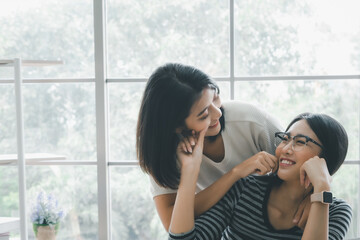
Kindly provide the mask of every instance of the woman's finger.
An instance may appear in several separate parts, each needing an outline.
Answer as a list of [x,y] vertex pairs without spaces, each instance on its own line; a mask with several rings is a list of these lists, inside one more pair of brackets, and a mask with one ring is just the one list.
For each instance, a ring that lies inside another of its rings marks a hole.
[[308,176],[306,176],[305,181],[305,188],[307,189],[311,183],[310,178],[309,180]]
[[261,164],[257,166],[257,173],[261,175],[264,175],[270,171],[269,169],[268,171],[268,168]]
[[271,160],[269,160],[269,159],[266,155],[265,158],[263,158],[261,162],[264,167],[266,167],[266,171],[267,173],[271,171],[273,167],[272,166]]
[[191,153],[192,151],[192,147],[188,137],[185,137],[183,140],[183,141],[185,144],[188,151],[189,152]]
[[189,135],[188,140],[191,146],[195,146],[196,142],[195,141],[195,136],[190,136]]
[[205,135],[208,129],[208,127],[206,127],[206,128],[201,131],[200,131],[199,135],[197,139],[197,143],[196,146],[198,146],[202,148],[203,148],[204,140]]
[[185,143],[183,142],[179,143],[181,144],[181,147],[186,154],[188,151]]

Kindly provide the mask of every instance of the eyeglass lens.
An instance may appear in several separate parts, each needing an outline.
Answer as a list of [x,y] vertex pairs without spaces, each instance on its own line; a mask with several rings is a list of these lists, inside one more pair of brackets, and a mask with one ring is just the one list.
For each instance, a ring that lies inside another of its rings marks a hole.
[[278,142],[278,145],[282,145],[285,146],[291,142],[292,142],[292,149],[295,151],[301,151],[307,143],[307,139],[306,138],[302,136],[298,136],[290,137],[286,134],[278,134],[277,137],[278,137],[280,141],[276,141]]

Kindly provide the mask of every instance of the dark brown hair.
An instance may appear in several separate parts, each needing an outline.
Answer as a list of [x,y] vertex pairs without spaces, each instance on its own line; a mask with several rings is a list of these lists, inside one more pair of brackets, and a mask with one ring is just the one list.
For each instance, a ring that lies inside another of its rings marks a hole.
[[[176,149],[179,142],[179,138],[176,133],[176,128],[185,126],[185,120],[189,115],[191,107],[201,96],[203,89],[209,88],[214,89],[219,93],[219,89],[215,82],[207,75],[201,71],[191,66],[173,63],[169,63],[156,69],[149,79],[146,86],[143,96],[139,113],[136,136],[136,142],[137,156],[139,160],[140,166],[144,172],[151,174],[154,179],[159,185],[173,189],[178,187],[180,176],[180,172],[177,164],[176,155]],[[224,127],[223,115],[220,121],[222,127]]]
[[306,120],[312,130],[316,135],[322,144],[323,148],[319,156],[320,157],[325,159],[330,175],[333,175],[340,167],[344,161],[347,153],[348,147],[348,137],[346,132],[344,128],[338,121],[331,117],[325,114],[302,113],[295,118],[287,127],[286,131],[296,122],[303,119]]

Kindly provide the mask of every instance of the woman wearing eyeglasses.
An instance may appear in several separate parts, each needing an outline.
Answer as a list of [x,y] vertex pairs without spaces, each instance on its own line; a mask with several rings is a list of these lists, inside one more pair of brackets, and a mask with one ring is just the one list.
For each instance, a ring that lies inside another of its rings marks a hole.
[[[266,176],[249,176],[239,180],[217,204],[194,221],[194,191],[201,161],[201,155],[205,130],[200,132],[197,143],[192,154],[185,153],[179,147],[177,153],[181,163],[181,175],[179,187],[170,226],[169,239],[272,239],[343,239],[349,227],[352,215],[351,208],[346,202],[332,196],[330,184],[332,175],[338,170],[345,158],[348,146],[348,140],[346,132],[340,123],[327,115],[304,113],[295,118],[289,125],[285,132],[275,134],[279,141],[276,151],[276,156],[279,162],[279,167],[277,173]],[[305,230],[296,227],[292,220],[293,215],[302,200],[310,195],[311,206]]]

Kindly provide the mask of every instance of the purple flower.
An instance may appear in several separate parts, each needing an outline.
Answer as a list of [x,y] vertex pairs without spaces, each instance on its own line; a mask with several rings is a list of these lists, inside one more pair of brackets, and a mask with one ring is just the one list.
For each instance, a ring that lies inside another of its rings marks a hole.
[[36,202],[31,209],[31,211],[30,218],[33,223],[38,224],[45,224],[54,225],[61,221],[60,220],[64,218],[65,214],[63,210],[58,206],[58,202],[56,198],[51,194],[48,195],[43,191],[39,193],[37,197]]

